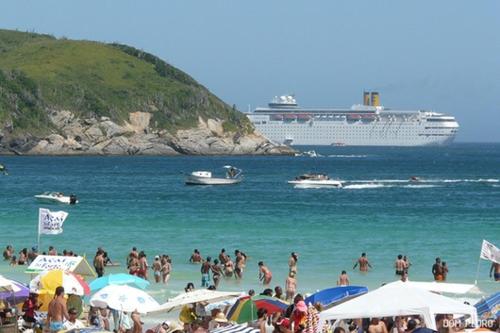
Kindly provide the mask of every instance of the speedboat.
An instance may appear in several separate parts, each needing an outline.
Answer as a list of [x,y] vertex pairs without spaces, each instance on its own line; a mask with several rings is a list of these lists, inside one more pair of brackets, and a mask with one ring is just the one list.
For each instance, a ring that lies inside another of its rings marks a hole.
[[72,194],[68,196],[66,196],[61,192],[44,192],[44,193],[37,195],[35,195],[35,198],[39,200],[39,201],[57,203],[70,204],[72,205],[78,203],[78,200],[76,196]]
[[214,177],[211,171],[194,171],[189,174],[186,178],[185,183],[188,185],[228,185],[240,183],[243,179],[242,170],[231,166],[224,166],[226,173],[225,177]]
[[293,185],[298,188],[342,188],[342,181],[330,179],[327,175],[323,174],[303,174],[303,175],[296,177],[295,180],[288,181],[288,183]]

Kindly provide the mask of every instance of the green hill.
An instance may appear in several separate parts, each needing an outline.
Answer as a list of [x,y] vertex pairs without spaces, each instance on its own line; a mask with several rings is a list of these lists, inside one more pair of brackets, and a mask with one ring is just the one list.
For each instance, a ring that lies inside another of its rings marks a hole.
[[155,56],[126,45],[59,39],[46,35],[6,30],[0,30],[0,131],[7,132],[14,136],[27,134],[37,136],[47,135],[58,132],[49,118],[48,110],[69,110],[80,118],[90,118],[107,117],[118,124],[123,124],[129,117],[130,112],[140,111],[151,113],[151,127],[158,130],[163,129],[171,133],[181,129],[189,129],[197,126],[199,117],[205,120],[212,119],[222,120],[225,131],[243,134],[253,132],[252,126],[244,115],[234,110],[185,73],[168,64]]

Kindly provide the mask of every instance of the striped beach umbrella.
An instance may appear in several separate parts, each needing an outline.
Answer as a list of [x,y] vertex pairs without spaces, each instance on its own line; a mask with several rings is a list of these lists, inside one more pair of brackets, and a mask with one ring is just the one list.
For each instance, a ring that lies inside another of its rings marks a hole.
[[34,278],[30,283],[30,291],[40,294],[54,294],[57,287],[62,286],[64,289],[66,294],[74,294],[79,296],[88,295],[90,292],[90,288],[83,278],[76,274],[60,270],[51,270],[49,271],[44,271]]
[[243,297],[237,300],[235,304],[230,309],[227,316],[229,320],[239,323],[243,323],[252,321],[257,319],[257,310],[262,308],[266,309],[269,315],[278,312],[283,312],[288,308],[288,303],[276,298],[272,297],[259,295],[260,296],[248,297],[250,296]]
[[477,310],[478,316],[481,319],[496,319],[500,317],[500,292],[495,292],[497,293],[493,294],[477,303],[475,306]]
[[228,326],[220,327],[213,330],[210,330],[210,333],[258,333],[261,331],[260,330],[253,327],[250,327],[246,325],[230,325]]

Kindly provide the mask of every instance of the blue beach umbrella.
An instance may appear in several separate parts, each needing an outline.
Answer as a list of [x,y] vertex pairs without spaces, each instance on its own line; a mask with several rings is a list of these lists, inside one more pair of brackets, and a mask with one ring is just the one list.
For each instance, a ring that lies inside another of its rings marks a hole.
[[495,319],[500,317],[500,292],[497,292],[480,301],[474,305],[477,309],[478,317],[481,319]]
[[339,302],[361,295],[369,291],[367,288],[362,286],[340,286],[338,287],[328,288],[317,292],[309,296],[305,300],[305,304],[313,304],[320,303],[322,306],[327,307]]
[[133,275],[122,273],[117,274],[110,274],[96,279],[89,284],[90,290],[93,292],[101,289],[109,285],[129,285],[134,286],[141,289],[146,289],[150,283],[146,280]]

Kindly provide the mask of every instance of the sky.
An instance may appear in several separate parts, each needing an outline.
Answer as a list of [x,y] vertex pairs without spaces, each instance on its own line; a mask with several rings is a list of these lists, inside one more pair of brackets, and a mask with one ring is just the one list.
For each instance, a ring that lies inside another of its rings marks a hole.
[[251,0],[114,0],[1,0],[0,5],[0,28],[53,34],[57,37],[126,43],[159,56],[171,64],[185,71],[230,105],[235,104],[242,111],[267,104],[273,96],[293,93],[302,106],[348,106],[361,103],[363,89],[380,91],[382,104],[387,107],[409,109],[427,109],[455,115],[461,127],[456,141],[469,142],[500,142],[500,0],[467,1],[457,0],[358,0]]

